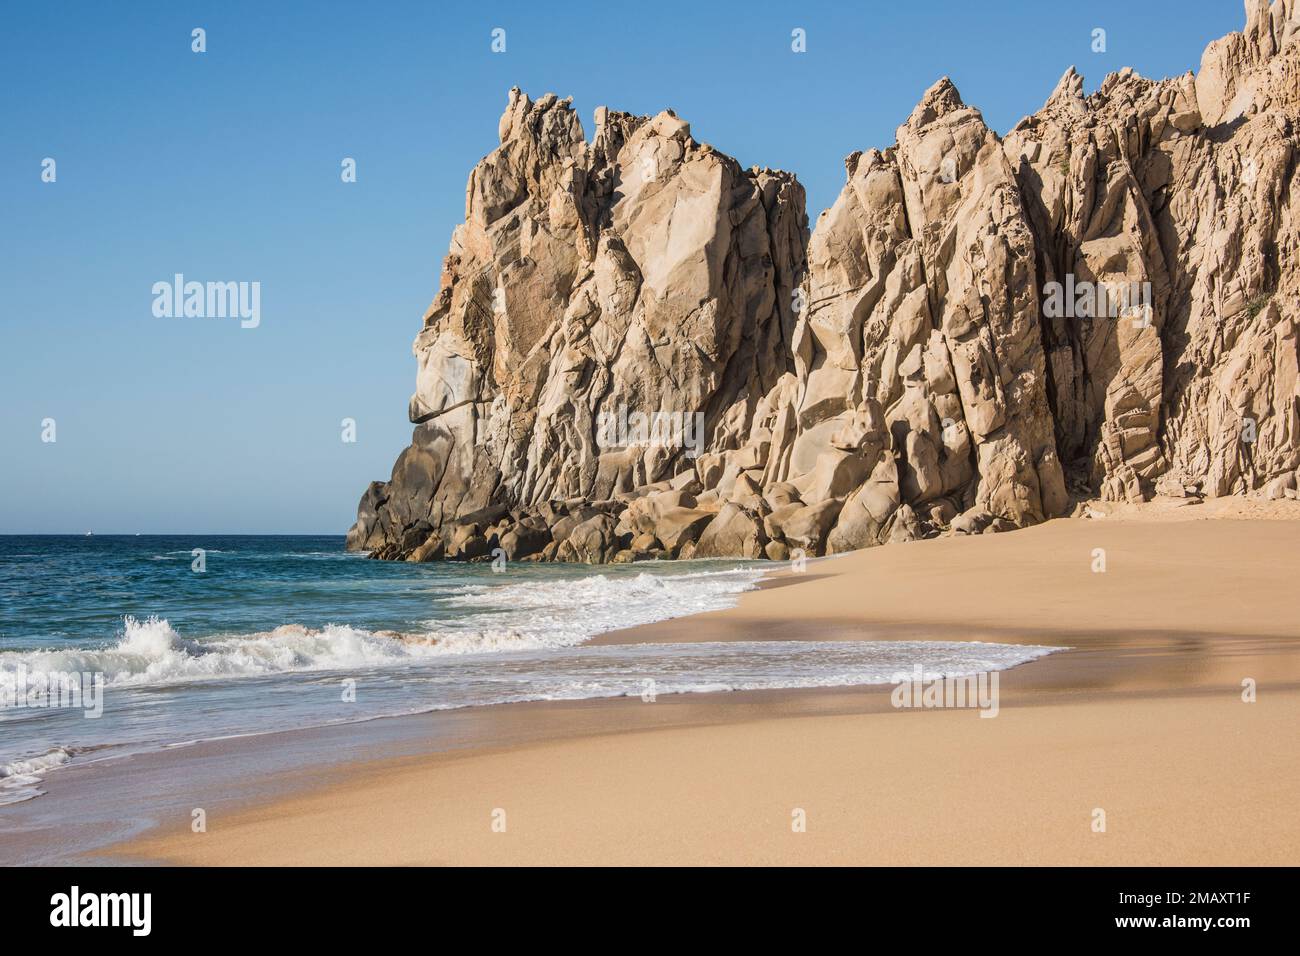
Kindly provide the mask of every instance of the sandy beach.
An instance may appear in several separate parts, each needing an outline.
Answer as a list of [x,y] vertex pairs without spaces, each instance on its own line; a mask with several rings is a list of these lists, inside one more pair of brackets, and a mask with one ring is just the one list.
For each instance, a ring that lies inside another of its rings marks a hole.
[[[187,819],[111,850],[131,859],[201,865],[544,864],[1283,864],[1299,857],[1300,647],[1295,619],[1300,503],[1215,503],[1179,509],[1119,509],[1096,519],[1063,519],[1014,533],[917,541],[809,563],[801,574],[775,564],[770,578],[731,609],[605,635],[600,642],[762,640],[960,640],[1042,644],[1070,648],[1001,673],[999,713],[989,720],[970,709],[896,709],[887,687],[587,701],[582,707],[540,704],[482,708],[485,720],[531,726],[531,738],[513,744],[350,763],[328,783],[254,802],[209,820],[207,833],[192,834]],[[1243,701],[1243,681],[1253,682],[1255,701]]]

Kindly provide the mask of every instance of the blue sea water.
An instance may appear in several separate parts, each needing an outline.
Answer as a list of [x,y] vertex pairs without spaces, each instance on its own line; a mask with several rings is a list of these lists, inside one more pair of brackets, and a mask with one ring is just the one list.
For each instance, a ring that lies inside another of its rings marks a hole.
[[[373,630],[412,631],[437,614],[440,600],[475,582],[489,581],[490,570],[481,565],[375,562],[344,550],[343,536],[88,536],[0,536],[0,650],[32,650],[97,644],[120,634],[124,617],[165,617],[176,631],[190,638],[264,631],[287,623],[316,628],[348,624]],[[203,550],[204,571],[195,571],[196,549]]]
[[[588,646],[591,637],[611,630],[731,606],[742,591],[755,587],[767,567],[753,562],[712,561],[603,566],[513,563],[498,573],[490,565],[381,563],[345,551],[342,536],[0,536],[0,804],[38,796],[43,775],[71,761],[96,760],[199,740],[514,701],[883,683],[919,662],[934,672],[961,674],[1012,666],[1050,649],[975,643],[788,641]],[[62,700],[49,691],[50,679],[61,681]]]
[[[89,536],[0,536],[0,650],[25,650],[94,645],[120,634],[125,614],[143,620],[155,615],[165,616],[176,630],[194,638],[219,633],[249,633],[292,622],[317,627],[333,623],[399,629],[428,617],[430,591],[463,583],[478,569],[459,568],[369,561],[343,550],[343,536]],[[203,573],[193,570],[195,548],[205,552]]]

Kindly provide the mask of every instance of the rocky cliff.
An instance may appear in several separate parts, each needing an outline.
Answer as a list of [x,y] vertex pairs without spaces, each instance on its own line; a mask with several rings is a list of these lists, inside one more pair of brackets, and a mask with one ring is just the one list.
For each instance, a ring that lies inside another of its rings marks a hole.
[[416,430],[388,480],[367,488],[347,545],[383,558],[623,561],[649,557],[818,555],[939,534],[1010,530],[1065,513],[1079,500],[1294,493],[1300,456],[1300,391],[1297,386],[1300,211],[1293,191],[1300,120],[1300,0],[1248,0],[1246,29],[1209,45],[1198,73],[1153,82],[1125,69],[1085,97],[1082,78],[1070,68],[1042,109],[999,138],[946,78],[927,91],[890,148],[850,155],[843,192],[809,234],[803,189],[790,173],[741,166],[702,142],[670,110],[649,118],[598,109],[590,143],[568,101],[511,91],[497,148],[470,173],[464,223],[454,231],[439,290],[413,346],[419,367],[409,413]]

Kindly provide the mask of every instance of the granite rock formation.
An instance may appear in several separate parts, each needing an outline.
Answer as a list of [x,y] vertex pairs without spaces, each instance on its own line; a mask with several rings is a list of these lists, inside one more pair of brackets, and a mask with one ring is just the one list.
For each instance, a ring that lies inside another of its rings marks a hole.
[[1300,454],[1297,325],[1299,210],[1293,191],[1300,120],[1300,0],[1248,0],[1246,29],[1209,45],[1198,73],[1153,82],[1125,69],[1088,96],[1071,68],[1041,109],[1000,138],[945,78],[926,92],[890,148],[850,155],[844,190],[809,233],[803,189],[790,173],[741,166],[697,139],[671,110],[648,118],[598,109],[590,143],[568,101],[511,91],[496,149],[470,173],[464,222],[454,232],[439,291],[416,338],[417,382],[409,412],[416,431],[387,480],[367,488],[347,545],[386,559],[629,561],[646,558],[817,555],[941,534],[1009,530],[1069,512],[1075,501],[1295,493]]

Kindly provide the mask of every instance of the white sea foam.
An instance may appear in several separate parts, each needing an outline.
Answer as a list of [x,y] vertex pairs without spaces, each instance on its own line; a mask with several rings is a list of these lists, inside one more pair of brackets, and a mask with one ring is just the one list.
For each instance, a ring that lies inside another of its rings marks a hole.
[[573,647],[601,633],[734,606],[737,594],[754,588],[764,572],[751,566],[672,575],[641,573],[631,576],[599,574],[573,579],[523,581],[506,586],[470,585],[448,600],[448,605],[470,612],[461,622],[433,621],[428,624],[436,630],[442,653],[468,653]]
[[143,621],[127,616],[120,641],[103,649],[83,648],[0,653],[0,673],[16,670],[21,664],[31,671],[61,671],[103,673],[106,686],[161,684],[217,678],[248,677],[298,671],[363,667],[429,654],[432,646],[405,640],[400,635],[372,632],[347,626],[306,627],[298,624],[284,625],[266,632],[191,640],[180,636],[167,620],[153,617]]
[[42,793],[38,785],[44,773],[68,762],[70,755],[64,748],[56,748],[38,756],[16,759],[6,763],[0,763],[0,805],[20,802],[38,796]]
[[314,628],[292,623],[263,632],[189,639],[178,633],[166,619],[126,617],[119,642],[103,648],[78,648],[0,653],[0,675],[18,670],[103,673],[106,686],[167,684],[208,679],[251,677],[315,670],[350,670],[411,662],[440,655],[535,650],[573,646],[610,630],[733,605],[737,594],[754,586],[762,573],[756,570],[741,569],[672,575],[597,575],[585,578],[467,586],[446,603],[465,612],[456,619],[429,620],[418,633],[374,631],[343,625]]
[[[289,624],[265,631],[194,638],[180,635],[165,618],[126,619],[117,641],[107,646],[0,652],[0,676],[19,670],[103,673],[106,687],[104,718],[84,721],[79,711],[0,710],[5,745],[0,751],[0,804],[38,795],[40,778],[85,748],[110,748],[102,756],[220,736],[254,734],[399,714],[527,701],[714,692],[881,684],[919,664],[929,673],[956,676],[1011,667],[1051,652],[1055,648],[966,642],[748,642],[590,646],[584,643],[601,632],[732,606],[740,593],[755,586],[763,572],[751,567],[699,570],[685,572],[610,572],[577,578],[523,573],[500,583],[491,579],[428,597],[443,613],[405,634],[338,625],[317,627]],[[344,676],[355,681],[356,701],[341,706],[336,682]]]
[[[936,641],[792,641],[576,646],[489,653],[439,652],[434,647],[376,635],[354,636],[347,651],[333,645],[328,658],[331,669],[312,674],[282,672],[266,681],[238,681],[233,685],[174,681],[163,721],[156,689],[137,686],[145,675],[158,676],[160,662],[187,676],[201,666],[217,670],[254,660],[264,674],[267,657],[248,650],[274,642],[270,636],[245,640],[237,651],[213,651],[196,657],[179,648],[164,621],[137,625],[124,642],[151,661],[149,669],[137,671],[107,696],[104,720],[87,721],[56,714],[57,725],[32,727],[25,735],[20,714],[9,737],[20,753],[31,753],[53,734],[67,745],[123,748],[122,752],[227,736],[238,736],[388,716],[530,701],[567,701],[615,697],[856,686],[891,683],[919,666],[929,676],[956,677],[1006,669],[1053,652],[1055,647]],[[66,749],[35,758],[12,760],[0,775],[0,803],[36,796],[41,775],[67,761]],[[291,633],[297,648],[326,646],[347,628],[317,631],[288,627],[271,633]],[[343,673],[356,681],[357,697],[341,711],[334,675],[342,659],[355,663]]]

